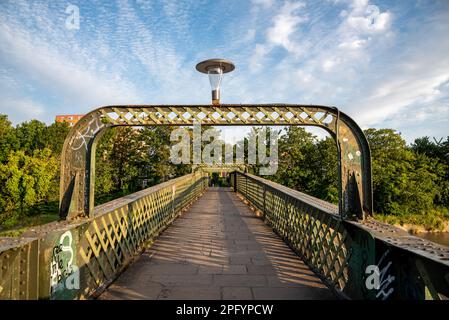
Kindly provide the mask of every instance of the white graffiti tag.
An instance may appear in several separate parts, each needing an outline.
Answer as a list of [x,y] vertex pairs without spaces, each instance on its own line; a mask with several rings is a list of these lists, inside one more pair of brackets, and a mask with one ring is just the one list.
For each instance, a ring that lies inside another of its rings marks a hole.
[[82,132],[79,130],[76,131],[76,135],[72,144],[72,150],[76,151],[77,150],[81,149],[83,146],[87,151],[88,147],[88,143],[90,139],[94,138],[97,133],[104,127],[104,123],[103,123],[96,118],[97,119],[92,119],[88,124],[88,125]]
[[57,245],[53,248],[50,275],[50,284],[52,293],[65,289],[80,289],[79,273],[79,269],[74,263],[74,251],[72,246],[73,240],[71,231],[67,231],[62,234]]

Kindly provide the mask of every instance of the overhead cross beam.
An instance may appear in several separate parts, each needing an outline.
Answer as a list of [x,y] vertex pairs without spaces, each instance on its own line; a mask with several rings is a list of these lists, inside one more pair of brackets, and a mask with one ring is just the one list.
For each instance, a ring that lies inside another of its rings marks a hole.
[[158,125],[181,126],[190,126],[196,123],[217,126],[232,125],[263,126],[287,126],[291,125],[316,126],[325,129],[335,139],[338,151],[339,167],[339,210],[343,219],[362,219],[367,215],[372,214],[372,193],[370,149],[363,132],[354,120],[334,107],[307,105],[279,104],[260,104],[238,105],[224,104],[222,105],[135,105],[107,106],[96,109],[84,116],[70,131],[65,141],[62,154],[60,193],[60,217],[68,219],[93,216],[94,203],[95,169],[95,151],[98,141],[107,128],[118,126],[151,126]]
[[194,170],[201,170],[201,171],[210,173],[215,172],[233,172],[237,171],[246,172],[246,165],[244,164],[225,164],[227,163],[221,164],[208,164],[202,163],[204,164],[193,165],[192,168]]

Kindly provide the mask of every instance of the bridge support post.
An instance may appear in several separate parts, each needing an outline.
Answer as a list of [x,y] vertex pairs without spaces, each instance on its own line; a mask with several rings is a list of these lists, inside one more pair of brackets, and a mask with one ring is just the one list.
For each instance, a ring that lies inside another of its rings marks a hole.
[[73,220],[73,219],[93,216],[94,200],[95,164],[95,157],[96,145],[107,127],[112,126],[102,119],[99,111],[95,110],[82,118],[70,131],[64,143],[62,152],[60,190],[60,214],[61,218]]

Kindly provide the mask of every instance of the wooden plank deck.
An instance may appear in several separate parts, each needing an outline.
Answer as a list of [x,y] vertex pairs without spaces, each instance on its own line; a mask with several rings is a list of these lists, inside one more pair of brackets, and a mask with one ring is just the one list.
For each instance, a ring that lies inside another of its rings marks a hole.
[[235,194],[227,189],[210,188],[189,210],[168,227],[149,249],[134,263],[101,295],[99,299],[253,299],[335,299],[334,295],[321,281],[261,219],[256,217],[252,211]]

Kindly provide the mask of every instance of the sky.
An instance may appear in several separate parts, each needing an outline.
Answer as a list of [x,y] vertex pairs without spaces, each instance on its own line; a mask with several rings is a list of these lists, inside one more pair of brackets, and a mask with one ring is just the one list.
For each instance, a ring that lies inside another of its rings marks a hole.
[[[118,104],[210,104],[210,89],[207,76],[196,71],[194,66],[200,61],[211,58],[227,58],[236,64],[235,72],[225,74],[222,84],[221,103],[292,103],[336,106],[355,119],[362,128],[394,128],[409,142],[420,136],[440,138],[449,136],[449,0],[425,0],[382,1],[374,0],[325,0],[319,1],[241,0],[207,1],[201,0],[69,1],[39,1],[1,0],[0,5],[0,113],[7,114],[14,124],[34,119],[52,123],[56,114],[84,114],[101,105]],[[245,132],[244,128],[224,130],[224,134],[232,143]],[[79,10],[79,28],[73,27],[73,8]]]

